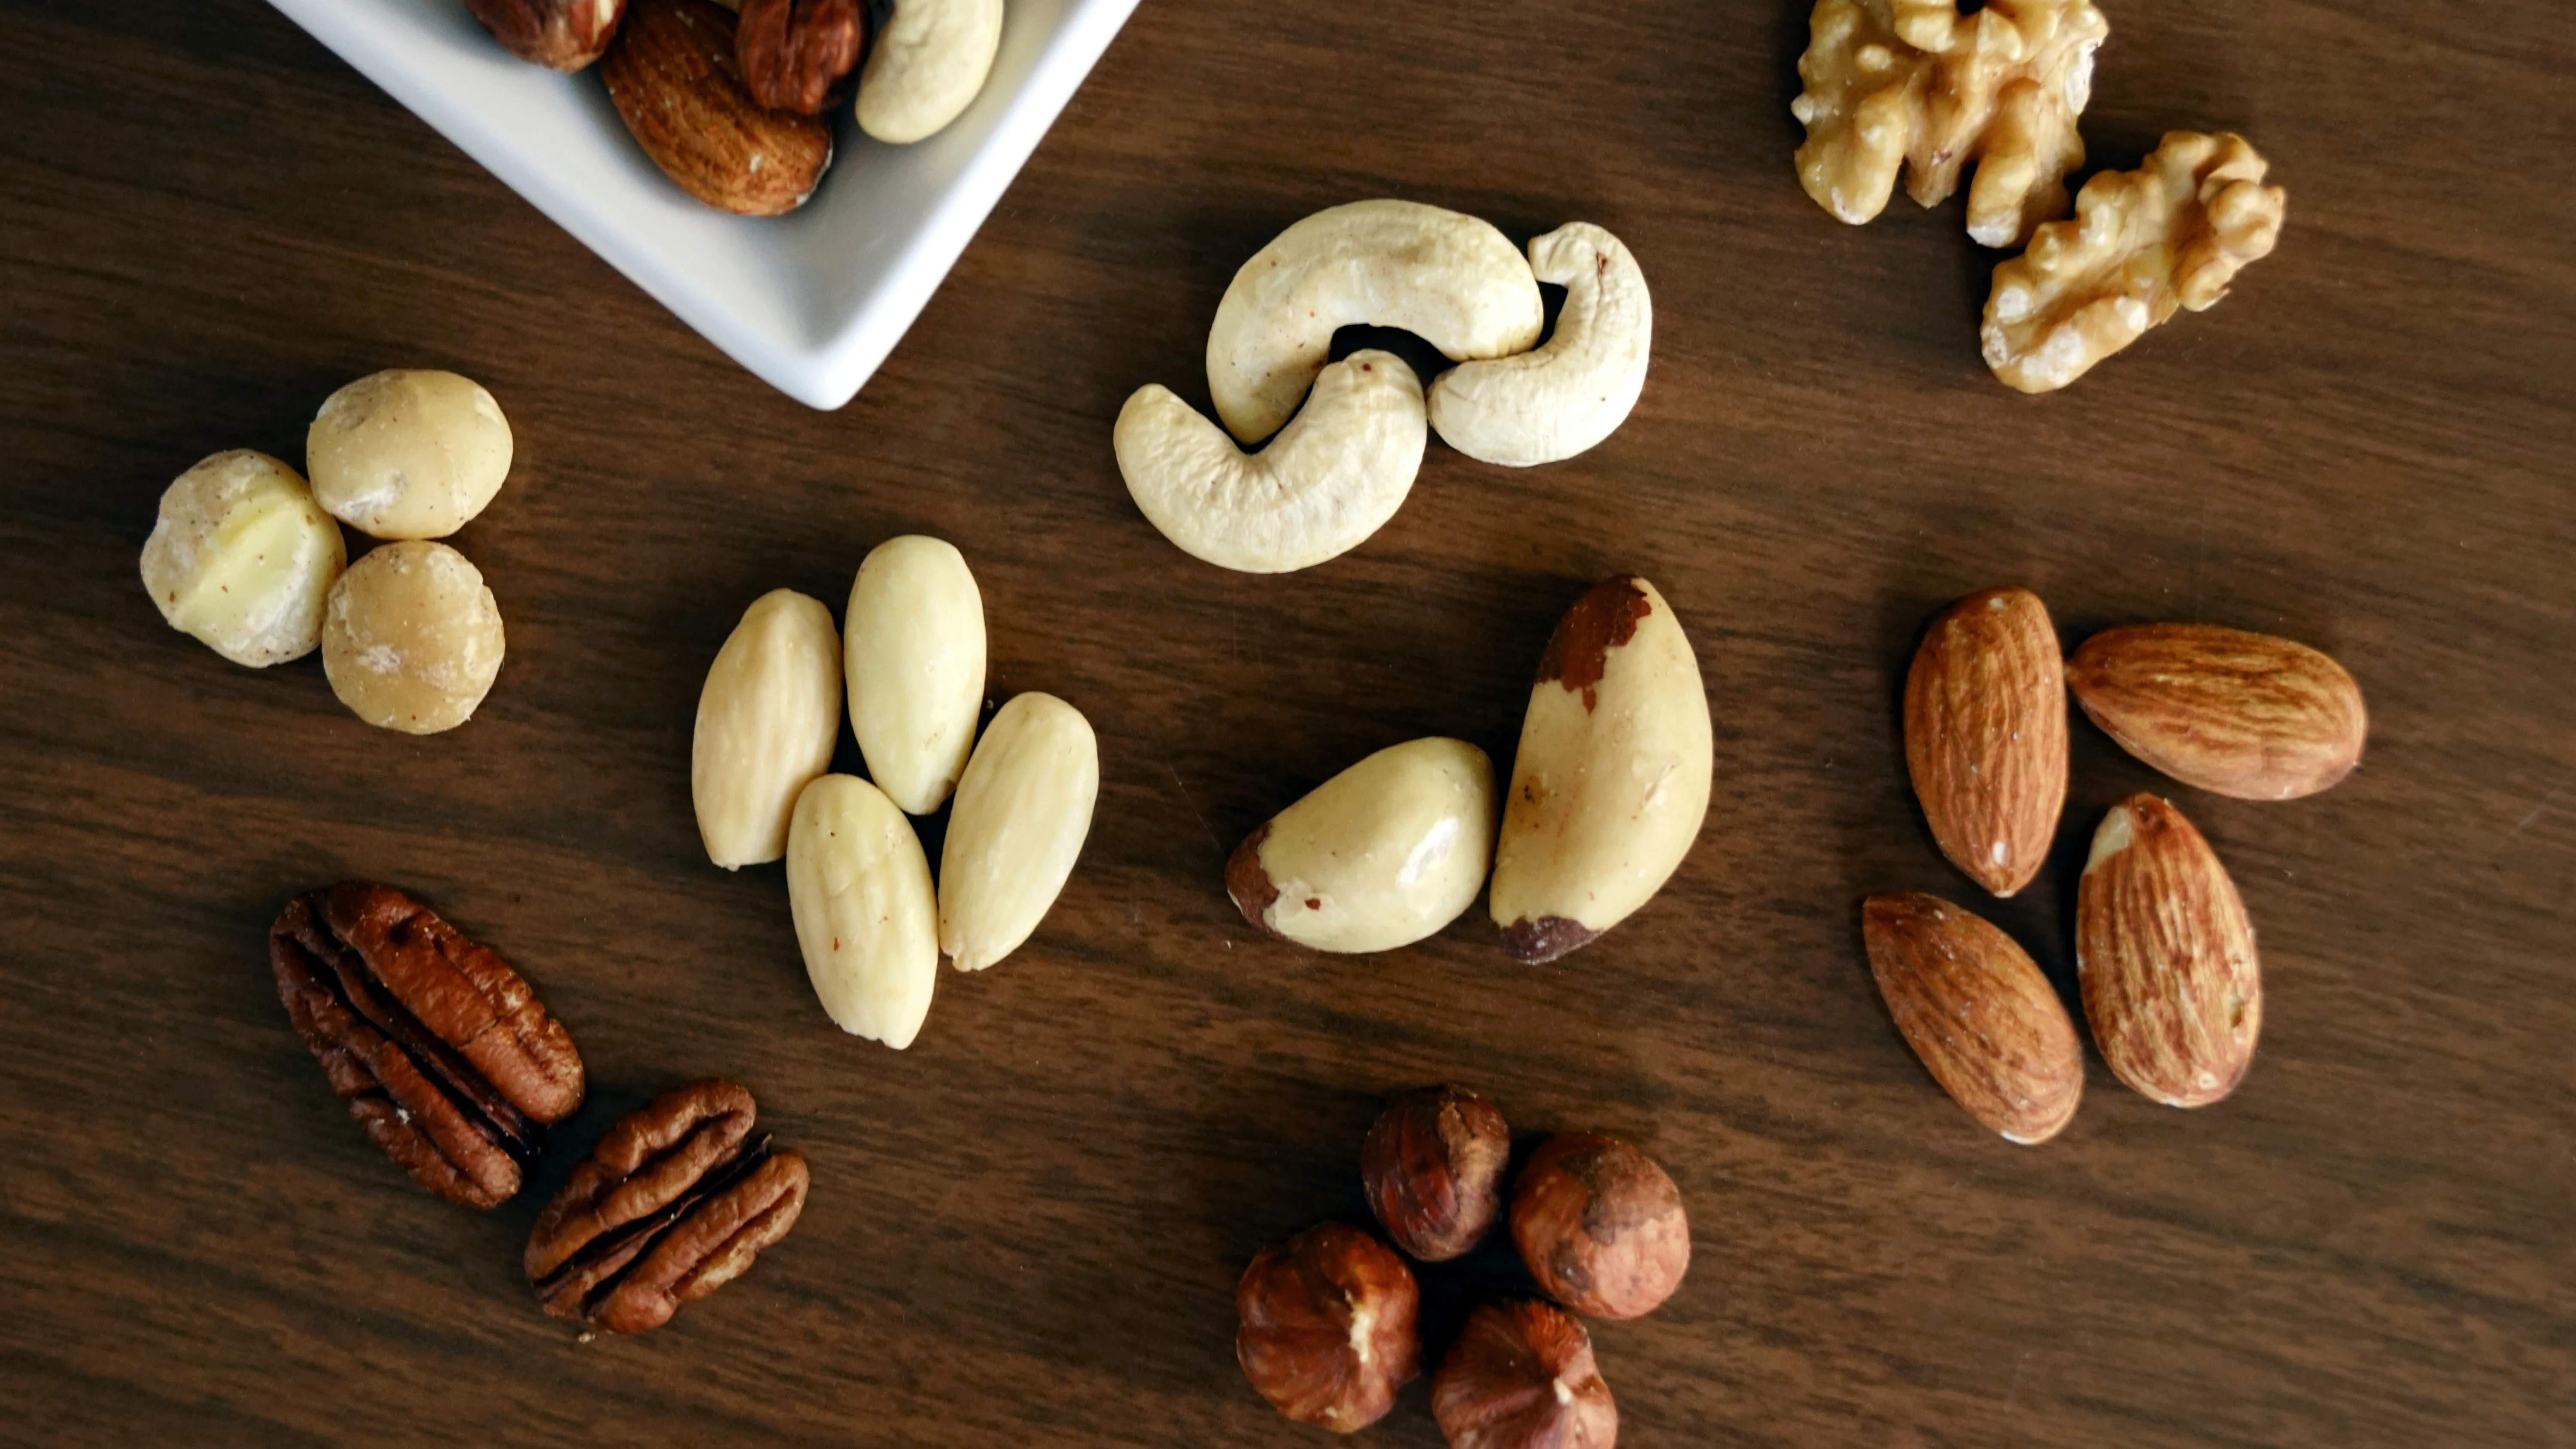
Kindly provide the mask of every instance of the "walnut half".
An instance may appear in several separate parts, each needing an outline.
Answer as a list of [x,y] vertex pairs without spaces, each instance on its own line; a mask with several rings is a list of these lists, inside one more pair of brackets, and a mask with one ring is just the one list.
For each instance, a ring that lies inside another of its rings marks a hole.
[[1796,157],[1803,186],[1816,201],[1844,222],[1864,224],[1883,210],[1901,165],[1907,170],[1909,194],[1928,208],[1952,195],[1968,162],[1978,163],[1966,210],[1969,234],[1986,246],[2014,246],[2067,207],[2063,180],[2085,157],[2076,122],[2089,99],[2094,54],[2109,32],[2107,22],[2090,0],[1991,0],[1973,14],[1962,14],[1954,0],[1819,0],[1811,19],[1811,42],[1798,67],[1805,89],[1791,107],[1808,134]]
[[1983,356],[2000,380],[2026,393],[2061,388],[2181,309],[2204,311],[2223,296],[2238,269],[2272,252],[2285,215],[2285,192],[2262,184],[2267,162],[2240,135],[2171,132],[2135,172],[2095,174],[2076,197],[2076,217],[2039,227],[2024,255],[1998,265],[1982,328]]

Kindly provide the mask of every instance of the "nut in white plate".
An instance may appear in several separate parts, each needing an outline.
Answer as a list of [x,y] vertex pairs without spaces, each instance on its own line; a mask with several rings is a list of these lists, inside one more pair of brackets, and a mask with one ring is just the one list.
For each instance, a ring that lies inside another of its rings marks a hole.
[[1580,598],[1556,628],[1543,655],[1514,762],[1491,886],[1490,910],[1510,953],[1527,964],[1551,961],[1589,942],[1646,903],[1680,865],[1704,823],[1713,779],[1713,734],[1707,700],[1694,654],[1666,600],[1642,577],[1605,580]]
[[825,775],[806,786],[793,811],[786,856],[786,872],[793,920],[810,980],[827,1014],[845,1031],[901,1050],[913,1043],[927,1014],[938,975],[937,907],[927,860],[909,820],[877,787],[852,775]]
[[429,734],[454,728],[469,719],[488,692],[504,659],[506,639],[496,602],[477,567],[450,546],[430,541],[406,541],[377,548],[346,569],[328,595],[321,645],[326,674],[339,700],[369,724],[406,733]]
[[454,533],[491,503],[509,475],[514,445],[511,430],[495,399],[477,383],[449,371],[389,369],[349,383],[326,400],[308,431],[307,464],[316,498],[330,514],[371,537],[394,540],[440,538]]
[[304,479],[285,463],[255,450],[235,450],[208,457],[174,480],[162,496],[155,525],[140,558],[141,579],[167,622],[234,662],[257,668],[302,657],[320,642],[327,596],[345,566],[345,545],[336,523],[318,505]]
[[1451,447],[1483,462],[1506,466],[1530,466],[1572,458],[1603,441],[1624,422],[1642,393],[1652,344],[1652,305],[1642,272],[1626,247],[1611,232],[1580,221],[1533,240],[1527,251],[1537,281],[1564,286],[1568,292],[1553,334],[1545,346],[1505,358],[1461,363],[1435,380],[1428,397],[1429,424]]
[[930,814],[946,801],[966,768],[982,703],[987,657],[986,633],[979,590],[959,550],[936,538],[908,534],[882,543],[865,558],[854,581],[844,621],[845,679],[852,728],[874,782],[898,807],[912,815]]
[[1077,709],[1052,695],[1031,692],[1011,698],[987,727],[958,787],[945,841],[938,887],[939,947],[960,970],[981,970],[1004,958],[1026,941],[1054,904],[1079,856],[1093,817],[1099,782],[1098,745],[1092,728]]
[[1303,410],[1258,454],[1250,454],[1161,385],[1147,385],[1129,398],[1118,420],[1113,441],[1120,468],[1138,508],[1166,538],[1192,556],[1231,570],[1259,573],[1289,572],[1329,560],[1363,543],[1399,509],[1415,481],[1428,437],[1423,391],[1411,368],[1390,353],[1367,349],[1323,369]]
[[828,610],[818,600],[781,588],[755,600],[720,649],[702,688],[693,737],[691,785],[697,823],[711,862],[728,870],[778,860],[786,851],[791,814],[804,787],[828,771],[842,716],[842,646]]
[[1495,824],[1494,774],[1485,752],[1461,740],[1435,737],[1408,742],[1376,752],[1332,778],[1255,831],[1236,851],[1227,868],[1228,892],[1249,923],[1270,934],[1319,951],[1351,953],[1387,951],[1433,936],[1472,906],[1491,864]]
[[1502,357],[1534,347],[1545,323],[1537,281],[1520,252],[1493,225],[1474,217],[1406,200],[1369,200],[1331,208],[1296,222],[1243,265],[1222,298],[1210,334],[1206,359],[1213,405],[1228,430],[1244,444],[1259,443],[1287,423],[1328,361],[1334,334],[1342,326],[1362,324],[1409,329],[1453,361]]
[[855,113],[861,129],[875,140],[902,145],[924,139],[948,126],[983,90],[998,50],[1004,16],[1004,0],[894,0],[892,17],[874,38],[861,74]]

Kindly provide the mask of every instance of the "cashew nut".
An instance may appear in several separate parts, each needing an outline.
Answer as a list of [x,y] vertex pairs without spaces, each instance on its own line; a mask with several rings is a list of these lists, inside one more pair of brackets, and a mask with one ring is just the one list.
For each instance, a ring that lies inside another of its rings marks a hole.
[[1428,396],[1430,425],[1455,449],[1484,462],[1519,467],[1564,460],[1597,445],[1624,422],[1642,391],[1652,340],[1652,307],[1642,273],[1626,246],[1599,226],[1576,222],[1529,243],[1530,266],[1538,281],[1567,286],[1567,298],[1549,343],[1538,350],[1498,359],[1463,363],[1436,380]]
[[1208,343],[1207,366],[1213,403],[1226,428],[1244,443],[1259,442],[1286,423],[1329,358],[1333,333],[1345,325],[1368,324],[1412,330],[1454,362],[1501,357],[1531,349],[1544,326],[1540,294],[1530,268],[1501,232],[1479,219],[1420,203],[1374,199],[1327,209],[1290,226],[1244,265],[1221,300]]
[[904,144],[925,139],[949,125],[982,91],[998,50],[1004,14],[1003,0],[894,0],[893,17],[876,37],[861,76],[856,103],[857,122],[865,133],[881,142]]
[[1241,572],[1290,572],[1336,557],[1363,542],[1391,517],[1411,490],[1428,439],[1423,390],[1409,366],[1389,353],[1366,349],[1323,369],[1302,412],[1261,453],[1245,454],[1224,433],[1159,384],[1140,388],[1123,407],[1113,438],[1121,470],[1141,511],[1172,542],[1196,558]]

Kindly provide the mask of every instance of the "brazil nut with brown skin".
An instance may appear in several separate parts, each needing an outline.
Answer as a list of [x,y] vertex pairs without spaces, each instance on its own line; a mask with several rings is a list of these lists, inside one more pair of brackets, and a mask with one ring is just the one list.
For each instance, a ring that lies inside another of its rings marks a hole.
[[487,1209],[515,1196],[543,1146],[544,1128],[571,1115],[585,1097],[584,1067],[568,1035],[514,969],[428,909],[392,887],[353,881],[291,900],[269,934],[271,963],[282,1003],[334,1089],[372,1140],[425,1188],[459,1205]]
[[665,1324],[682,1304],[704,1297],[747,1271],[760,1252],[785,1236],[802,1212],[809,1173],[803,1156],[753,1132],[757,1109],[749,1090],[725,1080],[704,1080],[673,1090],[614,1125],[537,1219],[524,1256],[524,1268],[546,1314],[599,1331],[632,1334]]
[[1713,736],[1708,704],[1694,653],[1666,600],[1642,577],[1604,580],[1577,600],[1549,639],[1533,687],[1508,790],[1489,897],[1491,914],[1512,956],[1528,964],[1548,962],[1585,945],[1644,905],[1677,869],[1695,841],[1707,811],[1713,772]]

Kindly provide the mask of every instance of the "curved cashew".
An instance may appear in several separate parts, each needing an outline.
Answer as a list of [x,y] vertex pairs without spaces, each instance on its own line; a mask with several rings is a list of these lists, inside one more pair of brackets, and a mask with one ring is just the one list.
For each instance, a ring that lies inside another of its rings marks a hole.
[[1333,333],[1344,325],[1371,324],[1411,330],[1454,361],[1500,357],[1532,348],[1543,326],[1543,311],[1536,281],[1520,255],[1499,231],[1480,219],[1419,203],[1374,199],[1327,209],[1290,226],[1244,265],[1221,300],[1208,343],[1207,364],[1213,404],[1228,430],[1246,444],[1266,438],[1289,419],[1329,357]]
[[895,0],[893,18],[877,36],[862,72],[856,103],[857,122],[865,133],[880,141],[902,144],[926,139],[951,123],[982,91],[998,50],[1004,11],[1003,0]]
[[1364,541],[1392,516],[1410,491],[1428,438],[1421,385],[1404,361],[1388,353],[1368,349],[1323,369],[1303,410],[1260,454],[1244,454],[1226,435],[1160,385],[1147,385],[1129,398],[1117,423],[1114,442],[1120,467],[1140,511],[1172,542],[1196,558],[1241,572],[1276,573],[1302,569],[1340,555]]
[[1435,380],[1427,404],[1431,425],[1453,448],[1481,461],[1506,466],[1528,466],[1571,458],[1598,444],[1623,423],[1642,392],[1652,340],[1652,307],[1642,272],[1625,246],[1603,228],[1578,221],[1530,242],[1529,257],[1537,281],[1565,285],[1569,291],[1553,336],[1544,348],[1499,359],[1464,363]]

